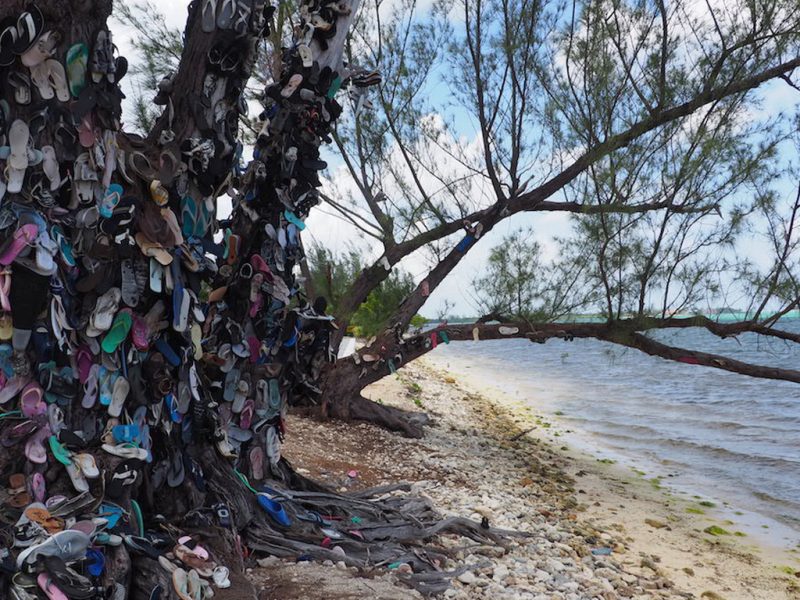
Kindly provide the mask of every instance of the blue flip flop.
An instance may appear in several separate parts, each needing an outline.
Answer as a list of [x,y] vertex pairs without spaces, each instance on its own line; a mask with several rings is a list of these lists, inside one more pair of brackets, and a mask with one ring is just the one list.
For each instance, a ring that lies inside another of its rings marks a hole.
[[284,216],[287,221],[295,225],[300,231],[304,230],[306,226],[304,222],[293,212],[288,210],[284,210]]
[[282,505],[268,496],[268,495],[260,492],[257,496],[258,502],[271,518],[279,525],[285,527],[291,526],[291,522]]

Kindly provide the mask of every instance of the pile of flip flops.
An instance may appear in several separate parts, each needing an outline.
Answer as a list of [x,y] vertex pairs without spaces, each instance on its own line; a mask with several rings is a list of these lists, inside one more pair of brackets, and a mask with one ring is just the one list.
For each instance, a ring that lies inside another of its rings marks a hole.
[[[227,571],[197,539],[178,535],[171,517],[232,528],[230,510],[207,490],[204,471],[190,447],[212,444],[232,465],[278,527],[292,527],[279,498],[259,486],[278,477],[285,410],[294,395],[318,396],[316,381],[323,363],[332,358],[329,341],[334,324],[323,299],[307,302],[292,271],[303,253],[300,238],[306,216],[318,201],[319,171],[327,166],[318,153],[341,109],[334,97],[343,84],[361,90],[380,81],[376,73],[335,71],[320,67],[313,57],[336,32],[336,18],[349,12],[345,1],[302,4],[297,43],[287,50],[280,79],[266,88],[256,158],[243,170],[237,122],[248,111],[243,92],[252,66],[252,39],[268,34],[273,8],[263,0],[197,0],[203,33],[214,36],[202,92],[178,99],[174,76],[163,79],[154,102],[164,107],[164,126],[156,146],[121,130],[121,80],[128,69],[106,28],[81,41],[31,2],[22,14],[0,24],[0,77],[5,93],[0,103],[0,440],[0,598],[103,598],[119,587],[105,577],[108,549],[124,544],[129,552],[157,560],[170,574],[178,597],[203,598],[212,585],[228,586]],[[194,126],[191,135],[177,136],[172,127],[177,100],[190,104]],[[234,196],[234,211],[229,220],[218,221],[215,199],[225,192]],[[175,490],[176,504],[153,506],[165,490]]]

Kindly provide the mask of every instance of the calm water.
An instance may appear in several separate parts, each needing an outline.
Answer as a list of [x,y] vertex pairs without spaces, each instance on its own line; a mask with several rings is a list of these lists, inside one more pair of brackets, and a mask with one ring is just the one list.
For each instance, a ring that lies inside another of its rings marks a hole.
[[[595,340],[549,341],[544,346],[521,340],[455,343],[437,350],[435,357],[513,396],[534,398],[538,413],[564,412],[559,418],[562,425],[590,436],[592,444],[622,457],[659,467],[661,472],[677,476],[669,482],[736,504],[744,509],[770,516],[800,532],[800,384],[746,377],[718,370],[671,362]],[[736,340],[721,340],[700,329],[658,333],[657,337],[665,343],[717,353],[760,364],[800,369],[800,353],[789,345],[748,334]],[[800,332],[800,320],[782,324],[782,328]]]

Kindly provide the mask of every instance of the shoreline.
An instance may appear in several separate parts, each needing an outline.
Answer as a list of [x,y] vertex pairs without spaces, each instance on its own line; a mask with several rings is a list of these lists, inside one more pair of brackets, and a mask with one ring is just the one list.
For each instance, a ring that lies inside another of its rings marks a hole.
[[[721,498],[715,498],[706,490],[680,490],[672,487],[667,477],[653,476],[641,470],[626,456],[620,462],[606,457],[615,454],[593,443],[591,434],[574,432],[564,436],[565,425],[552,426],[560,415],[537,415],[533,398],[522,400],[516,399],[471,375],[458,371],[458,384],[479,394],[518,420],[521,427],[526,422],[535,429],[525,434],[558,447],[556,451],[575,465],[568,472],[583,475],[576,478],[581,489],[592,502],[588,504],[582,516],[596,525],[612,529],[618,528],[620,517],[625,516],[625,526],[632,548],[640,553],[661,553],[661,561],[678,587],[700,595],[698,569],[688,566],[695,574],[689,575],[684,569],[686,547],[681,545],[681,536],[699,545],[706,545],[747,562],[754,556],[763,560],[767,577],[776,573],[790,575],[800,571],[800,546],[797,533],[788,526],[766,515],[741,511]],[[724,598],[779,598],[778,591],[765,589],[763,597],[754,589],[738,591],[731,589],[721,593]],[[448,359],[425,356],[426,367],[454,379],[456,375],[447,367]],[[795,533],[795,542],[773,539],[762,527],[767,523]],[[717,568],[706,582],[710,589],[720,572]],[[704,533],[711,526],[726,532],[715,535]],[[641,522],[631,527],[632,514],[639,516]],[[645,522],[645,518],[665,527],[653,527]],[[785,597],[800,598],[799,589]],[[656,517],[641,517],[651,511]],[[651,534],[657,542],[648,543]]]
[[536,407],[536,398],[519,399],[496,387],[482,376],[470,371],[467,362],[459,358],[454,366],[451,359],[430,355],[426,357],[429,367],[458,378],[459,382],[485,396],[491,401],[516,413],[532,416],[542,435],[552,443],[558,438],[569,447],[569,453],[576,458],[593,459],[605,464],[616,464],[618,468],[609,471],[619,477],[629,476],[632,482],[639,479],[649,482],[656,490],[662,488],[669,498],[685,500],[689,514],[705,514],[709,519],[708,526],[724,522],[726,527],[735,528],[746,535],[740,537],[756,541],[756,545],[774,553],[800,548],[800,530],[778,516],[744,506],[744,500],[714,490],[715,481],[680,481],[690,467],[683,466],[677,467],[669,460],[659,460],[654,457],[635,457],[620,450],[604,446],[596,434],[581,430],[570,422],[570,416],[553,409],[552,403],[540,408]]
[[[785,600],[800,598],[800,553],[778,553],[754,544],[752,536],[714,535],[702,532],[711,520],[724,530],[726,526],[709,507],[703,507],[705,514],[686,512],[696,499],[684,499],[619,465],[600,461],[573,448],[537,415],[532,406],[478,389],[462,375],[449,374],[437,359],[427,356],[364,390],[367,397],[408,410],[427,412],[435,421],[422,440],[409,440],[367,424],[326,422],[290,415],[285,455],[301,473],[344,491],[406,481],[412,483],[413,492],[429,498],[444,516],[487,517],[493,526],[529,532],[532,537],[524,542],[513,542],[506,554],[493,547],[472,547],[466,540],[444,536],[435,542],[451,551],[454,560],[446,568],[469,567],[444,596],[455,600],[479,598],[554,600],[633,598],[705,598],[711,600]],[[266,590],[280,590],[283,598],[345,598],[334,590],[357,585],[354,571],[321,564],[329,584],[293,596],[286,586],[287,562],[255,570],[252,577]],[[397,586],[393,573],[377,570],[357,574],[370,577],[370,586],[384,586],[373,597],[406,599],[420,597],[414,592]]]

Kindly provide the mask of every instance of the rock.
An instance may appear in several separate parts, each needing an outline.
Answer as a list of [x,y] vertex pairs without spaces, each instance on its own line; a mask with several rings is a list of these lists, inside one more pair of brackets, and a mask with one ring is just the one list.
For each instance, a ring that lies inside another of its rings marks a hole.
[[477,579],[476,575],[471,571],[466,571],[456,578],[460,582],[466,585],[471,585],[475,583]]
[[259,559],[256,561],[259,566],[263,567],[267,567],[274,566],[281,563],[281,561],[278,557],[274,556],[267,556],[269,557]]
[[347,566],[345,562],[343,561],[339,561],[335,563],[336,568],[340,570],[346,570],[347,568]]
[[694,570],[692,568],[688,567],[685,567],[681,570],[683,570],[683,572],[690,576],[694,576],[695,574]]
[[502,564],[495,567],[492,577],[494,581],[502,581],[507,578],[509,574],[509,568]]
[[668,528],[668,525],[666,523],[654,519],[646,518],[645,521],[646,524],[654,528],[659,529],[664,528]]
[[480,546],[472,549],[471,550],[472,553],[492,558],[501,558],[506,552],[504,548],[497,546]]
[[655,563],[651,560],[647,558],[643,558],[641,561],[640,566],[643,568],[647,568],[657,573],[659,572],[659,570]]
[[566,569],[565,565],[561,562],[552,558],[548,558],[546,561],[547,569],[550,572],[560,572]]

